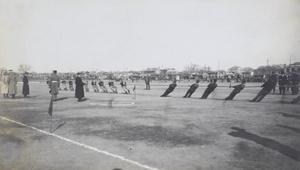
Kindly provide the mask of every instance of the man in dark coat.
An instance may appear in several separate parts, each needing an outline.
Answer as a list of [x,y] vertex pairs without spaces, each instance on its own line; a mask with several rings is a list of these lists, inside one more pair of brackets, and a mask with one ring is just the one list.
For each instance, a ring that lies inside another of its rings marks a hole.
[[146,88],[146,90],[150,90],[150,82],[151,78],[148,74],[145,78]]
[[257,94],[257,96],[253,98],[250,102],[260,102],[265,96],[271,92],[274,86],[274,84],[271,79],[269,79],[260,87],[263,87],[261,91]]
[[184,97],[183,95],[183,98],[189,97],[187,98],[191,97],[191,96],[196,90],[199,86],[199,84],[200,80],[196,80],[196,83],[192,84],[189,89],[186,93]]
[[291,76],[292,88],[291,86],[292,94],[293,95],[298,95],[299,91],[300,76],[299,75],[296,71],[297,70],[294,70]]
[[273,84],[273,88],[271,89],[273,89],[273,93],[275,93],[275,90],[278,79],[277,74],[273,71],[272,70],[270,77],[271,81],[272,79]]
[[23,83],[22,94],[25,96],[23,97],[27,97],[28,94],[29,96],[29,87],[28,74],[26,71],[23,77]]
[[84,84],[81,78],[81,73],[77,73],[77,76],[75,82],[76,86],[75,87],[75,97],[79,100],[77,101],[81,101],[81,100],[84,96],[84,88],[85,82]]
[[173,82],[173,83],[170,84],[168,88],[165,92],[165,93],[160,96],[161,97],[165,97],[173,91],[177,85],[176,82],[176,78]]
[[229,96],[224,99],[226,100],[232,100],[235,96],[235,95],[239,93],[244,89],[246,81],[247,80],[243,79],[241,84],[235,86],[231,86],[230,84],[230,88],[233,87],[234,89]]
[[199,99],[206,99],[209,95],[217,86],[216,81],[217,83],[217,79],[214,79],[214,81],[208,85],[206,90],[204,92],[201,98]]
[[283,94],[284,96],[285,92],[286,86],[288,82],[288,79],[284,72],[282,70],[281,74],[278,79],[279,88],[280,94]]

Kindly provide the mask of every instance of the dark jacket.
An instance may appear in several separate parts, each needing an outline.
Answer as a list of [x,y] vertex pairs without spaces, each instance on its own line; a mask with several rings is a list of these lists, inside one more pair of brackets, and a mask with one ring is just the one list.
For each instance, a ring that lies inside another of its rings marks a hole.
[[211,83],[207,86],[208,88],[207,87],[206,91],[211,92],[217,87],[217,84],[214,82]]
[[197,83],[195,83],[190,86],[190,91],[194,92],[199,86],[199,84]]
[[244,89],[245,85],[243,84],[238,84],[240,85],[232,86],[234,89],[233,91],[236,93],[240,93],[240,91]]
[[28,85],[29,82],[27,76],[24,76],[23,79],[23,85],[22,94],[25,95],[29,95],[29,83]]
[[263,91],[267,93],[268,93],[273,89],[274,85],[273,81],[269,79],[270,80],[268,80],[260,87],[263,87],[262,90]]
[[287,76],[283,75],[280,75],[278,80],[278,84],[281,85],[287,85],[288,81],[288,80]]
[[84,96],[84,91],[83,86],[84,88],[85,83],[83,83],[81,78],[80,77],[76,77],[75,84],[76,84],[75,91],[75,97],[79,99],[83,98]]

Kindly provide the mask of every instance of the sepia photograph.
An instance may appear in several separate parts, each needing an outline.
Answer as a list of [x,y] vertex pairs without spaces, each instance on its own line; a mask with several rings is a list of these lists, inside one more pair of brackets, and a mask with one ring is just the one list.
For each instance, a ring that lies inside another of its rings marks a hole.
[[0,170],[300,170],[300,165],[300,0],[125,0],[0,0]]

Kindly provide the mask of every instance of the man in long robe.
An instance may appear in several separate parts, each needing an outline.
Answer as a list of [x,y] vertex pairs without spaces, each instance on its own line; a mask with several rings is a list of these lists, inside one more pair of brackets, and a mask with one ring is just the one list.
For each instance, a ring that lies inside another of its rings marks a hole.
[[23,93],[24,97],[28,97],[26,96],[29,95],[29,87],[28,74],[26,71],[23,78],[23,82],[22,95]]
[[85,83],[82,81],[81,77],[81,73],[77,73],[77,76],[75,80],[75,85],[76,83],[75,90],[75,97],[79,100],[77,101],[81,101],[82,98],[84,98],[84,87]]
[[60,79],[58,75],[57,76],[57,71],[55,70],[54,69],[53,73],[50,78],[49,82],[49,86],[50,92],[54,101],[58,100],[57,99],[57,96],[59,92],[60,83]]

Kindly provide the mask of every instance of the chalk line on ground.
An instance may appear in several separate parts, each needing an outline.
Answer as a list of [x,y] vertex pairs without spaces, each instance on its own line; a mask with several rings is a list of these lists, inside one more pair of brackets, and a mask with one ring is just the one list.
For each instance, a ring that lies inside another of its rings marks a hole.
[[127,162],[140,167],[151,170],[158,170],[157,168],[149,167],[151,166],[144,165],[138,162],[130,160],[131,159],[126,159],[125,157],[110,153],[106,151],[100,150],[94,147],[86,145],[82,143],[77,142],[67,138],[51,133],[47,132],[31,126],[29,126],[20,122],[15,121],[5,117],[1,116],[0,117],[1,119],[17,124],[37,131],[48,135],[51,136],[58,138],[64,141],[69,142],[82,147],[92,150],[99,153],[119,159],[125,162]]

